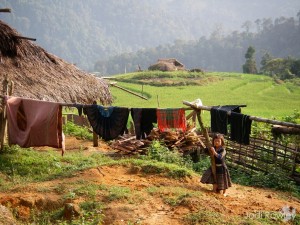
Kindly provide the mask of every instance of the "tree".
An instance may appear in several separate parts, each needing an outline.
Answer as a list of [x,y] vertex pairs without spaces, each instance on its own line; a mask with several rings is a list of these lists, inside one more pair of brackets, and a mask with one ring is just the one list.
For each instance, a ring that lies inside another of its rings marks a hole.
[[246,73],[257,74],[257,70],[255,56],[255,48],[251,46],[249,46],[245,55],[246,61],[244,65],[243,66],[243,73]]
[[266,67],[269,61],[273,59],[273,57],[269,52],[265,52],[263,56],[262,57],[260,64],[261,64],[260,73],[266,74],[267,70],[266,72]]

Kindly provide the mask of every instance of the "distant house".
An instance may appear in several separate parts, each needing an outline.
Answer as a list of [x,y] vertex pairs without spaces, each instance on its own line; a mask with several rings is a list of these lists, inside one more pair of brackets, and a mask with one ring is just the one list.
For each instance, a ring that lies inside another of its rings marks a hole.
[[158,59],[157,63],[154,64],[149,67],[148,70],[152,70],[169,71],[186,70],[184,65],[176,59],[174,58],[170,58],[166,59]]

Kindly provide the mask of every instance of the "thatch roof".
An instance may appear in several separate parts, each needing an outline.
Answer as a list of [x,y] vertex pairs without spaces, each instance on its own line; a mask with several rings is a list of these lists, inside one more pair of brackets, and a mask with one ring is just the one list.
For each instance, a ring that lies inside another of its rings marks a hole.
[[157,63],[154,64],[149,67],[148,70],[155,70],[166,71],[170,71],[185,70],[185,69],[184,65],[177,60],[178,59],[172,58],[168,58],[166,59],[158,59]]
[[24,97],[43,100],[59,102],[90,104],[95,100],[99,103],[108,104],[113,100],[107,84],[104,80],[98,79],[92,75],[82,71],[75,66],[47,52],[42,48],[28,40],[19,38],[20,34],[2,21],[0,20],[0,89],[2,95],[2,82],[6,74],[14,83],[13,96]]

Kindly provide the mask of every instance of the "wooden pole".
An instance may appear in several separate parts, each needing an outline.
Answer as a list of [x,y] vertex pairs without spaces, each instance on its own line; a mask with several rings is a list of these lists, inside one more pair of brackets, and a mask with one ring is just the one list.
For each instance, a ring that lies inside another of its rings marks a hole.
[[122,87],[117,85],[114,83],[110,83],[111,86],[118,88],[124,91],[136,96],[146,100],[149,100],[147,98],[134,92]]
[[[6,134],[7,117],[6,112],[6,99],[4,98],[2,98],[1,106],[2,110],[1,115],[0,121],[1,119],[0,136],[0,141],[1,143],[0,150],[3,151],[4,147],[5,138]],[[8,79],[8,75],[6,75],[6,76],[2,83],[2,91],[3,95],[8,95],[12,93],[13,91],[13,82],[10,82]]]
[[215,158],[213,154],[211,153],[210,149],[212,145],[211,144],[207,129],[204,126],[201,116],[201,110],[196,110],[197,118],[202,131],[205,138],[205,142],[206,146],[208,149],[210,155],[211,163],[212,172],[214,179],[214,180],[217,184],[216,171],[216,167]]
[[[262,122],[271,124],[276,125],[280,125],[288,127],[300,128],[300,124],[291,123],[289,122],[285,122],[274,120],[263,118],[253,116],[249,116],[249,119],[253,121]],[[183,104],[192,107],[194,109],[201,109],[205,110],[210,111],[212,107],[208,106],[197,106],[187,101],[183,101]],[[228,110],[227,115],[231,115],[231,111],[229,111]]]
[[93,130],[93,147],[98,147],[98,137],[97,132],[96,134]]
[[9,13],[11,13],[11,9],[9,8],[2,8],[1,10],[0,8],[0,12]]
[[18,36],[13,36],[18,39],[23,39],[33,41],[37,41],[35,40],[37,39],[28,37]]

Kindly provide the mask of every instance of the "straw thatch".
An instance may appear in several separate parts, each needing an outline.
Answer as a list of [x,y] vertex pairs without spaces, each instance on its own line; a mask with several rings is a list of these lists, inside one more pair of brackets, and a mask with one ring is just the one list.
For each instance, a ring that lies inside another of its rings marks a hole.
[[16,31],[0,20],[0,69],[1,95],[2,93],[2,81],[6,76],[14,82],[14,87],[13,96],[25,97],[30,98],[57,102],[90,104],[95,100],[104,104],[110,104],[112,100],[111,94],[109,90],[108,85],[104,80],[95,78],[94,76],[80,70],[75,66],[61,59],[54,55],[50,54],[40,47],[28,40],[20,38],[21,35]]
[[154,64],[149,67],[148,70],[152,70],[167,71],[173,71],[182,70],[186,70],[184,65],[178,61],[179,60],[172,58],[168,58],[170,59],[158,59],[157,63]]

